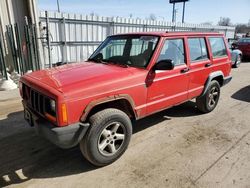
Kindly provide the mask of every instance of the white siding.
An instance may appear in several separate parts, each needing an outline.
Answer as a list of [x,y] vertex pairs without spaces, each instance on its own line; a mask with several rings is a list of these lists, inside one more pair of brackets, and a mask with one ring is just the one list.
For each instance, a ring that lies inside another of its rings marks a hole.
[[[75,14],[70,14],[53,12],[49,12],[50,24],[49,23],[50,30],[52,47],[51,51],[52,57],[52,64],[61,61],[65,61],[70,62],[86,60],[93,52],[97,47],[100,42],[101,42],[109,35],[121,33],[135,32],[146,31],[188,31],[216,31],[222,33],[224,33],[227,38],[234,38],[235,27],[214,26],[197,24],[179,23],[174,24],[170,22],[156,21],[145,20],[139,19],[132,19],[117,17],[105,17],[85,15]],[[46,26],[45,12],[40,12],[40,19],[42,26]],[[63,18],[66,20],[64,25]],[[48,65],[48,59],[45,64]],[[67,42],[64,44],[61,42]]]

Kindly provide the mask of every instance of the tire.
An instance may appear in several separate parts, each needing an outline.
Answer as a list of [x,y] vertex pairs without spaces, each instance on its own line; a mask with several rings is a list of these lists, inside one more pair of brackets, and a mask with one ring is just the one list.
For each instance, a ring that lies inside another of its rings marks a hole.
[[103,166],[108,165],[120,158],[127,148],[129,144],[132,133],[132,124],[130,118],[124,112],[113,108],[109,108],[98,112],[90,117],[90,128],[85,136],[80,143],[80,149],[84,157],[91,163],[96,166]]
[[203,96],[199,97],[196,98],[196,103],[197,107],[200,111],[204,113],[208,113],[214,110],[218,103],[220,95],[220,86],[217,80],[212,80],[207,91],[206,92]]
[[237,55],[236,61],[235,62],[233,66],[234,68],[238,68],[239,67],[242,60],[241,55]]

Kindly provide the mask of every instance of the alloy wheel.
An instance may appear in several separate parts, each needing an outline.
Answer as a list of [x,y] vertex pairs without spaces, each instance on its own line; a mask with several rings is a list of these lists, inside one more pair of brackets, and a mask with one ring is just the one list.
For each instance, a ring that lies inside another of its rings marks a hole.
[[98,148],[100,153],[105,156],[111,156],[115,154],[120,149],[123,144],[125,137],[125,129],[124,125],[118,122],[112,122],[105,127],[101,133],[98,140]]

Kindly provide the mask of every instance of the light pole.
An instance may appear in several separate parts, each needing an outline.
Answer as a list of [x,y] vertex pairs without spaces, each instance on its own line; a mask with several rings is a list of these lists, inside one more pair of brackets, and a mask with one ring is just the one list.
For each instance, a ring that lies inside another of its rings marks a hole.
[[183,4],[183,8],[182,19],[182,23],[184,23],[184,19],[185,15],[184,17],[185,13],[185,5],[186,1],[184,1]]
[[173,4],[172,19],[172,22],[174,22],[174,21],[175,17],[174,19],[175,15],[175,1]]
[[60,11],[60,5],[59,0],[57,0],[57,7],[59,13]]
[[169,0],[169,3],[172,4],[173,4],[172,18],[172,22],[175,22],[176,21],[175,14],[175,4],[178,3],[183,3],[183,7],[182,18],[182,23],[184,23],[184,21],[185,15],[184,17],[185,13],[185,3],[190,0]]

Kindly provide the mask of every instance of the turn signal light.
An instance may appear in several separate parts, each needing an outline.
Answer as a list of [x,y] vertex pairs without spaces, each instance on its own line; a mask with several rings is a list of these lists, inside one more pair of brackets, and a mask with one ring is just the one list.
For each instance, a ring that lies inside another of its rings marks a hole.
[[67,123],[68,121],[67,112],[66,105],[64,102],[61,107],[62,115],[62,119],[63,123]]

